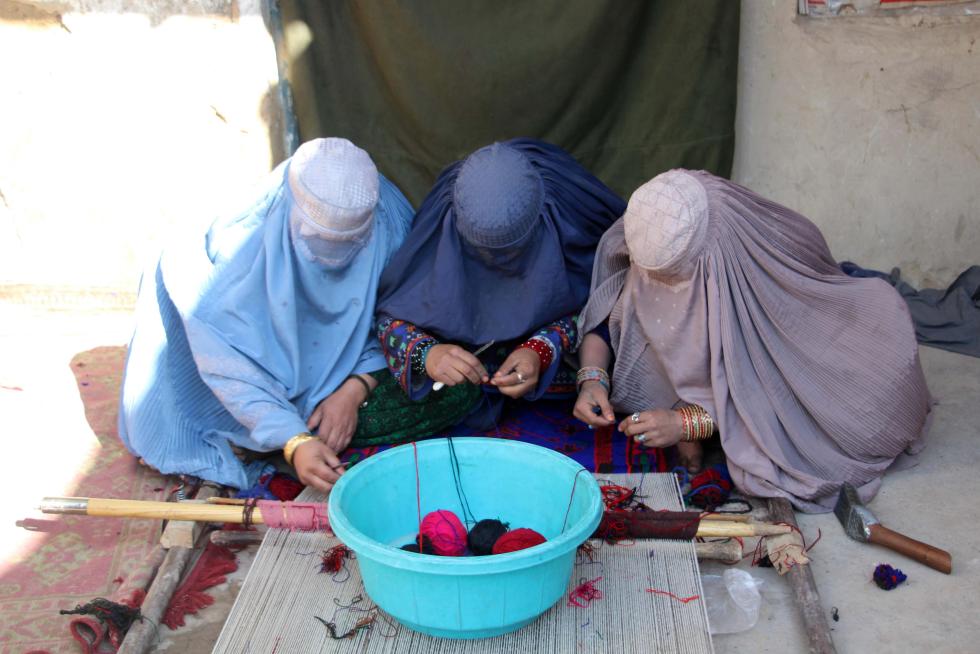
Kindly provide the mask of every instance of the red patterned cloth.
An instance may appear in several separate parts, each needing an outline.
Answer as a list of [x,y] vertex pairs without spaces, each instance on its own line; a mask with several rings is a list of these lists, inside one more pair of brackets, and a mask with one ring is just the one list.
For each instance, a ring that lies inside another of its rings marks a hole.
[[[0,652],[48,651],[53,652],[78,652],[68,627],[76,616],[59,616],[59,609],[73,609],[99,596],[120,601],[120,591],[130,593],[148,586],[153,570],[148,559],[160,539],[160,522],[147,520],[124,520],[78,516],[45,516],[38,514],[19,521],[29,531],[13,530],[3,534],[4,556],[0,564]],[[49,448],[52,452],[79,451],[88,453],[70,462],[75,472],[71,481],[48,476],[44,485],[54,494],[164,501],[172,489],[165,478],[140,465],[123,447],[116,436],[117,399],[125,351],[123,347],[98,347],[65,360],[65,384],[45,379],[44,385],[14,379],[23,391],[5,391],[22,407],[49,406],[50,416],[36,415],[38,431],[31,436],[34,447]],[[20,407],[15,404],[3,411],[8,421]],[[75,378],[75,389],[69,388],[68,365]],[[65,427],[44,429],[44,422]]]

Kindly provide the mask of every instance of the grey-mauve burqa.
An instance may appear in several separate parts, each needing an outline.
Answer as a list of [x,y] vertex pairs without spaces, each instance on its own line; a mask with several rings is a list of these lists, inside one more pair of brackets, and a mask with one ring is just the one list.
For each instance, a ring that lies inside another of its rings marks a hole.
[[882,475],[900,454],[918,450],[932,403],[920,363],[912,324],[904,301],[884,280],[850,278],[839,270],[820,231],[807,218],[735,184],[701,171],[674,170],[656,177],[633,193],[624,216],[604,235],[596,257],[590,299],[580,318],[583,335],[607,319],[615,357],[610,402],[622,412],[674,407],[681,403],[701,404],[715,419],[733,480],[742,492],[761,497],[783,496],[803,511],[818,512],[832,510],[841,482],[852,482],[866,501],[879,489]]

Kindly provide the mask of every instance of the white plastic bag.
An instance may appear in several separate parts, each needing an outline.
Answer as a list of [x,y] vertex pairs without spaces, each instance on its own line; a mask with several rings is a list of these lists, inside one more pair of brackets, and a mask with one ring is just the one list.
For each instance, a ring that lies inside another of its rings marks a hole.
[[701,575],[710,630],[712,634],[724,634],[737,633],[751,629],[758,621],[762,598],[759,589],[763,583],[762,579],[757,579],[744,570],[730,568],[721,575]]

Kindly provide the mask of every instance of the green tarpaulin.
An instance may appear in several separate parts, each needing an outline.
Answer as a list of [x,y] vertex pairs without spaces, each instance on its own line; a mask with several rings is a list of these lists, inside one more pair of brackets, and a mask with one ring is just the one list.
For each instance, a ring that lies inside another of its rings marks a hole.
[[506,0],[496,1],[434,0],[402,1],[280,0],[288,64],[301,140],[322,136],[345,136],[369,152],[383,172],[398,184],[417,206],[442,168],[482,145],[516,136],[536,137],[562,146],[624,197],[655,174],[674,167],[703,168],[728,177],[733,153],[739,10],[738,0]]

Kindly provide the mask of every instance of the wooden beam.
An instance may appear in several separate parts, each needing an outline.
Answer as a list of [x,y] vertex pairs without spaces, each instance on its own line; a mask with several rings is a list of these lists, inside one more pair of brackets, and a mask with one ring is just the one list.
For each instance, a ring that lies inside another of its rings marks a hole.
[[134,622],[127,633],[119,649],[117,654],[143,654],[156,646],[160,622],[176,588],[183,576],[185,570],[195,550],[189,548],[173,547],[168,552],[141,606],[142,620]]
[[[169,520],[160,539],[160,544],[167,549],[175,547],[193,548],[198,540],[207,523],[187,520]],[[197,493],[193,502],[198,502],[203,504],[210,499],[220,495],[221,489],[209,484],[201,487]]]
[[[813,654],[835,654],[836,650],[831,635],[830,626],[822,606],[810,565],[795,565],[786,575],[789,579],[793,590],[794,600],[801,612],[809,645],[809,651]],[[771,498],[767,500],[771,521],[789,524],[798,529],[794,511],[789,502],[783,498]]]
[[[195,553],[193,547],[204,523],[171,520],[166,527],[171,530],[169,548],[140,608],[143,619],[133,623],[120,646],[117,654],[142,654],[155,649],[162,618]],[[202,506],[207,506],[206,499],[220,494],[222,489],[211,484],[204,484],[198,491],[195,498],[201,500]],[[167,532],[165,528],[161,541],[161,546],[168,547],[164,542]],[[175,543],[190,542],[186,547]],[[191,529],[187,529],[184,525],[190,525]]]

